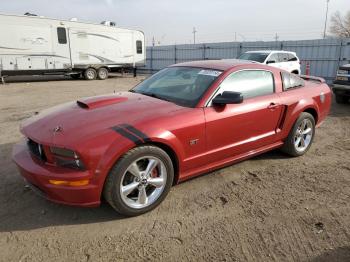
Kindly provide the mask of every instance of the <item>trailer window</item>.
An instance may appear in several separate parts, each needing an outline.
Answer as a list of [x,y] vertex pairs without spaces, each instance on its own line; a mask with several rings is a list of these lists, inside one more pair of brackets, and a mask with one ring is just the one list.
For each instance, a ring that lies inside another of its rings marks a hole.
[[58,43],[61,44],[67,44],[67,42],[66,29],[62,27],[58,27],[57,29]]
[[137,39],[136,44],[137,54],[142,54],[143,53],[142,46],[142,41],[138,40]]

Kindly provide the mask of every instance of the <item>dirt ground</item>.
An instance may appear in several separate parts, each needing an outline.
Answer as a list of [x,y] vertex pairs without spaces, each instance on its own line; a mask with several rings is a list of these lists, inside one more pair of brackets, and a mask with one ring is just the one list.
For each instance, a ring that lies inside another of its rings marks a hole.
[[129,89],[142,78],[136,78],[115,76],[105,81],[68,80],[62,77],[37,77],[28,82],[26,78],[20,78],[0,88],[0,261],[179,261],[350,261],[350,105],[338,105],[334,103],[330,116],[316,132],[316,137],[312,148],[304,157],[290,158],[277,151],[270,152],[227,168],[196,178],[173,187],[165,201],[154,211],[135,218],[121,218],[106,204],[94,209],[75,208],[53,204],[37,196],[26,187],[11,159],[12,146],[22,137],[17,128],[22,120],[45,108],[82,97]]

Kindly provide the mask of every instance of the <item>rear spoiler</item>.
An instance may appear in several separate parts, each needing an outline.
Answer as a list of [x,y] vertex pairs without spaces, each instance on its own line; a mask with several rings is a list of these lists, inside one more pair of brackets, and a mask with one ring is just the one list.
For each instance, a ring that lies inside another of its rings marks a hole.
[[324,79],[320,77],[311,76],[305,75],[300,75],[301,78],[305,80],[309,80],[318,82],[322,83],[326,83],[325,79]]

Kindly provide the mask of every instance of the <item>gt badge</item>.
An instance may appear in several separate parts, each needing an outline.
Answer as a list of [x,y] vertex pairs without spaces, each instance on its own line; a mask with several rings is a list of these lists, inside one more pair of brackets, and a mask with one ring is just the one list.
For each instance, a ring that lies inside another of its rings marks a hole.
[[189,143],[191,146],[194,145],[198,144],[199,139],[193,139],[192,141],[191,139]]

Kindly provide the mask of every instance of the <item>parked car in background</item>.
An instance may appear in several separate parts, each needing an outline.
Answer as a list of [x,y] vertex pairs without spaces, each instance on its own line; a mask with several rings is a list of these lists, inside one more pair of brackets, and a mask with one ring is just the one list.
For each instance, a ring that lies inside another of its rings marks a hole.
[[346,103],[350,98],[350,64],[348,64],[339,67],[336,78],[333,84],[334,84],[332,89],[334,94],[335,94],[336,102],[339,103]]
[[100,204],[102,197],[118,212],[128,216],[138,215],[154,209],[166,196],[172,185],[191,178],[274,149],[279,148],[291,156],[300,156],[306,153],[312,144],[315,134],[315,130],[324,120],[330,111],[331,99],[331,91],[323,79],[311,77],[301,77],[279,69],[256,63],[239,60],[206,60],[173,65],[160,71],[144,81],[128,92],[80,99],[42,112],[25,121],[20,128],[24,136],[23,141],[13,147],[13,158],[24,178],[32,188],[54,202],[80,206],[96,206]]
[[301,73],[301,68],[300,61],[295,52],[284,51],[261,50],[263,51],[249,51],[242,54],[238,59],[245,60],[255,61],[257,62],[275,67],[285,70],[292,73],[300,75]]

